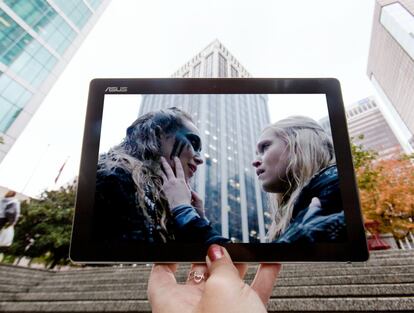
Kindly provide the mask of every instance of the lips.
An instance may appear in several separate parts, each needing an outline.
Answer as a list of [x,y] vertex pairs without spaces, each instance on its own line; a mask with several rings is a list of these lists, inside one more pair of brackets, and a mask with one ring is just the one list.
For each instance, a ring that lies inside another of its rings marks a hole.
[[188,164],[188,167],[192,173],[193,174],[196,172],[197,168],[198,167],[192,164]]
[[256,172],[257,176],[259,176],[266,171],[262,169],[257,169]]

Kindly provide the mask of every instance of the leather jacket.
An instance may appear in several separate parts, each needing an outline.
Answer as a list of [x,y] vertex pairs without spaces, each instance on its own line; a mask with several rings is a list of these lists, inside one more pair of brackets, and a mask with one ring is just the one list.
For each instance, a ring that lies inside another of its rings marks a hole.
[[[345,241],[346,237],[346,225],[339,185],[338,171],[336,165],[332,165],[327,167],[314,176],[310,181],[303,189],[294,207],[291,222],[287,229],[273,242],[280,243],[305,242],[309,243],[332,242],[338,242]],[[318,198],[321,204],[321,207],[310,207],[309,205],[314,197]]]
[[94,208],[94,228],[93,233],[96,240],[135,241],[150,243],[159,243],[172,242],[209,244],[214,243],[222,243],[228,241],[216,233],[207,220],[200,218],[193,207],[189,206],[181,206],[174,210],[166,226],[167,232],[160,227],[160,220],[156,211],[158,208],[158,203],[154,202],[151,193],[146,189],[144,202],[146,207],[146,215],[144,215],[143,210],[139,208],[135,186],[131,174],[123,168],[116,168],[110,171],[102,168],[98,165]]

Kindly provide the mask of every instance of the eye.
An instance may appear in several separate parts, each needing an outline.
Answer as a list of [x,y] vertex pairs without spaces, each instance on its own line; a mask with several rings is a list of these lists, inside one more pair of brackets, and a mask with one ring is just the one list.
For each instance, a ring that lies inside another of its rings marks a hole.
[[261,144],[260,144],[259,148],[259,152],[261,153],[265,152],[270,145],[270,143],[269,142],[265,142]]
[[195,152],[200,152],[201,150],[201,142],[200,138],[196,135],[192,134],[190,134],[186,136],[188,140],[193,148]]

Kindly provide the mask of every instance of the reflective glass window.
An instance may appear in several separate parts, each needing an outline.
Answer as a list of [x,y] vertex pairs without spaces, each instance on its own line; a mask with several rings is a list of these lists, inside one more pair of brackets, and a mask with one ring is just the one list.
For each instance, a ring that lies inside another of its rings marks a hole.
[[25,47],[30,41],[25,32],[18,24],[7,15],[4,11],[0,10],[0,61],[7,65],[9,65],[21,54]]
[[[32,96],[31,92],[17,82],[13,80],[4,73],[0,72],[0,96],[2,99],[0,103],[1,108],[0,109],[0,120],[2,120],[9,111],[13,105],[17,108],[22,108],[25,106]],[[13,114],[10,115],[13,116]]]
[[64,13],[75,25],[81,28],[86,24],[90,17],[92,13],[82,0],[74,0],[70,1],[64,0],[54,0],[54,2]]
[[18,102],[17,101],[21,95],[25,92],[25,88],[19,84],[13,81],[2,91],[1,95],[5,98],[12,103]]
[[2,122],[5,116],[6,116],[10,109],[11,109],[12,105],[11,103],[1,96],[0,97],[0,122]]
[[5,133],[20,113],[23,109],[16,106],[15,106],[8,101],[4,98],[0,96],[0,132],[1,132]]
[[36,87],[38,87],[46,78],[50,72],[57,62],[57,59],[45,48],[37,41],[30,37],[31,41],[27,46],[26,44],[25,50],[14,61],[10,66],[10,69],[26,81]]
[[54,49],[59,53],[62,54],[76,35],[76,33],[54,9],[50,6],[46,0],[29,0],[23,1],[9,0],[5,0],[6,4],[30,26]]
[[16,102],[15,105],[21,108],[23,108],[25,106],[33,95],[32,93],[26,90],[19,98]]
[[1,72],[0,73],[0,95],[1,95],[4,89],[9,85],[12,80],[5,74]]
[[96,9],[100,6],[102,1],[100,0],[88,0],[87,2],[90,4],[92,8]]

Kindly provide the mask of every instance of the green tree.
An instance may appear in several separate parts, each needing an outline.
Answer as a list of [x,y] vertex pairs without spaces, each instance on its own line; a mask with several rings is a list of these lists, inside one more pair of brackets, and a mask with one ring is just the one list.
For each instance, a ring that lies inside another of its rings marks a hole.
[[8,255],[14,257],[24,257],[35,258],[42,261],[50,268],[60,265],[69,264],[69,247],[72,222],[74,212],[75,192],[75,185],[71,185],[52,191],[46,191],[42,194],[40,199],[34,199],[29,202],[22,203],[21,216],[18,223],[15,227],[15,233],[14,242],[7,252]]

